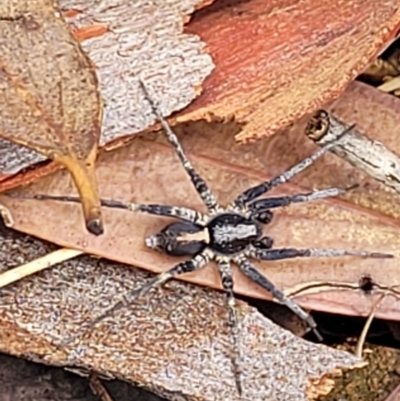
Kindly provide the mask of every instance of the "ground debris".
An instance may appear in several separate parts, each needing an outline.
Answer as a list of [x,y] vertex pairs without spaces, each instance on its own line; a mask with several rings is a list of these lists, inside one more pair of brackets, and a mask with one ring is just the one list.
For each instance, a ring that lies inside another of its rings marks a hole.
[[[89,336],[65,347],[56,346],[66,337],[80,332],[88,321],[109,305],[111,298],[146,279],[150,275],[139,270],[87,257],[83,257],[26,279],[14,285],[2,289],[0,295],[0,350],[37,361],[84,371],[91,370],[110,378],[118,378],[138,384],[170,400],[183,399],[193,401],[237,399],[229,358],[230,343],[227,329],[224,325],[226,309],[223,294],[187,284],[174,282],[138,301],[137,305],[122,311],[114,318],[104,321]],[[244,399],[270,400],[307,400],[307,393],[320,394],[318,387],[310,389],[311,381],[341,367],[353,367],[359,364],[359,360],[350,354],[307,342],[276,326],[246,304],[240,301],[242,364],[243,369]],[[0,259],[5,269],[49,251],[42,242],[3,229],[0,253]]]

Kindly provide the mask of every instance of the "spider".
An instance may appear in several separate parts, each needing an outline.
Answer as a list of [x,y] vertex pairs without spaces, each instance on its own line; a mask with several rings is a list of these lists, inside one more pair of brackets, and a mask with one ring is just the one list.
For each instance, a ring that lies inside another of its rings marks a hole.
[[[179,159],[190,178],[197,192],[207,208],[208,215],[189,208],[167,205],[126,203],[114,200],[101,200],[102,206],[125,209],[174,218],[178,220],[169,224],[158,233],[144,240],[147,246],[173,256],[191,256],[189,260],[181,262],[150,280],[141,287],[133,290],[123,296],[121,300],[91,322],[85,330],[90,330],[100,321],[113,314],[119,309],[132,303],[139,297],[144,295],[154,288],[179,275],[200,269],[213,260],[216,262],[228,305],[228,324],[231,330],[232,348],[231,358],[237,391],[242,394],[239,365],[240,351],[238,346],[239,326],[234,297],[234,285],[231,270],[231,262],[235,263],[246,276],[273,295],[275,299],[285,305],[306,323],[315,334],[320,341],[322,338],[316,329],[316,324],[313,318],[291,299],[287,297],[256,269],[248,258],[268,261],[302,257],[328,257],[353,256],[383,258],[393,257],[389,254],[333,249],[273,249],[273,239],[263,234],[263,226],[268,224],[273,216],[271,209],[286,206],[290,204],[311,201],[343,194],[354,187],[345,189],[331,188],[296,195],[257,199],[275,187],[287,181],[308,167],[329,150],[334,143],[327,144],[310,156],[275,178],[250,188],[239,194],[233,202],[225,208],[219,205],[216,198],[205,182],[196,171],[186,156],[176,136],[149,95],[143,83],[139,83],[155,115],[160,122],[170,143],[174,148]],[[37,199],[49,199],[65,201],[80,202],[78,197],[67,196],[33,195]]]

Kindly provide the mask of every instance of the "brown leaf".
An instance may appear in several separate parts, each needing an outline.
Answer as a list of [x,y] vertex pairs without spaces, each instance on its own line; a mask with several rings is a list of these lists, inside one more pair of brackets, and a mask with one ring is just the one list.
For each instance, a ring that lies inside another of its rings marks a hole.
[[[272,193],[295,193],[307,191],[311,188],[344,187],[359,183],[361,187],[342,198],[294,205],[276,211],[274,221],[265,230],[275,241],[275,247],[328,247],[366,250],[399,254],[399,199],[396,193],[371,179],[332,154],[328,154],[291,183],[283,186]],[[317,147],[302,134],[306,121],[261,143],[242,145],[235,143],[233,135],[240,131],[234,123],[210,124],[203,121],[195,124],[179,126],[178,132],[184,148],[195,165],[223,204],[228,204],[241,190],[276,175],[312,153]],[[15,221],[15,228],[67,247],[73,247],[114,260],[131,264],[156,272],[170,268],[178,259],[159,254],[145,247],[144,238],[160,229],[170,220],[141,214],[112,209],[103,209],[107,229],[105,235],[94,239],[79,228],[79,206],[60,202],[13,199],[2,196],[0,200],[9,208]],[[204,208],[171,147],[166,144],[162,135],[145,135],[136,137],[127,148],[101,153],[97,169],[102,197],[128,201],[182,205],[202,210]],[[318,280],[357,283],[361,276],[369,273],[374,281],[382,285],[391,286],[400,283],[397,259],[380,261],[347,257],[343,258],[290,260],[258,263],[259,269],[280,288],[291,288],[296,285]],[[383,99],[386,95],[361,84],[353,84],[336,106],[335,111],[344,110],[353,117],[340,116],[346,121],[359,123],[359,130],[366,129],[370,137],[384,142],[394,151],[400,153],[391,129],[399,124],[399,99]],[[315,309],[348,314],[367,315],[375,299],[353,290],[339,291],[333,290],[297,298],[303,306]],[[70,195],[72,187],[64,173],[59,172],[40,181],[22,192]],[[209,266],[195,273],[184,275],[181,279],[216,288],[221,288],[217,270]],[[236,291],[241,294],[268,299],[270,296],[240,274],[235,272]],[[388,295],[380,306],[376,316],[391,319],[400,319],[399,302],[394,295]]]
[[[0,351],[59,366],[64,366],[75,370],[96,372],[107,377],[115,377],[135,383],[169,399],[195,401],[238,401],[229,356],[231,343],[226,324],[226,300],[223,294],[184,283],[174,282],[144,297],[133,306],[122,310],[114,318],[104,321],[84,339],[64,347],[54,345],[74,334],[80,333],[87,323],[122,293],[148,279],[150,274],[136,269],[86,257],[61,265],[35,276],[30,277],[1,291],[0,314]],[[278,327],[243,302],[238,302],[238,316],[241,326],[239,339],[242,354],[241,367],[243,371],[243,400],[306,401],[330,390],[334,383],[324,376],[329,373],[336,373],[342,369],[364,365],[354,355],[305,341]],[[21,236],[14,238],[0,233],[0,270],[46,253],[46,247],[38,241]]]
[[52,159],[67,168],[73,179],[80,195],[87,228],[90,232],[97,235],[103,232],[101,213],[94,168],[101,125],[102,110],[96,75],[92,64],[70,32],[68,26],[61,18],[52,0],[20,1],[6,0],[0,4],[0,32],[2,39],[0,47],[0,94],[3,101],[0,111],[0,136],[6,139],[34,150]]

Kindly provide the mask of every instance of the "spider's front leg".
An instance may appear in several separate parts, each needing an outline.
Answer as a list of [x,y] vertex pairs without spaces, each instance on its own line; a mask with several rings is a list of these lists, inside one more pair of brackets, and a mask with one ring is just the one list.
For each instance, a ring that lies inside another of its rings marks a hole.
[[235,208],[241,208],[258,197],[269,191],[273,188],[290,180],[294,176],[301,172],[311,165],[337,143],[337,141],[354,128],[353,124],[332,142],[327,143],[310,156],[297,164],[287,171],[269,181],[266,181],[260,184],[250,188],[245,191],[236,198],[232,205]]
[[253,215],[257,217],[260,214],[268,210],[273,208],[284,207],[289,205],[293,203],[299,203],[313,201],[319,199],[338,196],[346,193],[351,190],[359,186],[357,184],[352,186],[344,189],[336,188],[334,187],[322,190],[318,190],[311,192],[303,194],[299,194],[277,197],[263,199],[257,200],[253,202],[248,205],[249,209]]

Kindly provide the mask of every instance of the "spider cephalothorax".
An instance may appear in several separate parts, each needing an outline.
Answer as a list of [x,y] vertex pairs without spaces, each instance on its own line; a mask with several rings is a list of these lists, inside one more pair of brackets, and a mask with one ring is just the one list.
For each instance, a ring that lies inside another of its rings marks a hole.
[[[112,307],[90,323],[88,329],[93,328],[97,323],[124,306],[130,304],[153,288],[178,275],[196,270],[203,267],[212,260],[216,261],[221,279],[222,287],[227,296],[229,316],[228,321],[231,328],[234,352],[232,358],[236,385],[240,394],[241,386],[238,363],[240,356],[238,345],[239,331],[233,291],[233,280],[231,270],[231,262],[235,263],[246,276],[273,295],[275,299],[281,302],[307,323],[312,330],[319,336],[313,318],[292,300],[287,297],[256,269],[248,258],[254,258],[260,260],[276,260],[300,257],[337,257],[349,255],[354,256],[386,258],[392,255],[362,251],[354,251],[330,249],[294,249],[290,248],[272,249],[273,239],[263,235],[263,226],[271,221],[273,215],[270,209],[287,206],[292,203],[305,202],[340,195],[350,189],[329,188],[304,194],[258,199],[262,195],[301,172],[327,151],[334,143],[327,144],[310,156],[280,175],[270,181],[266,181],[243,192],[226,208],[221,207],[207,185],[197,173],[185,154],[177,138],[152,101],[142,83],[140,83],[154,113],[161,123],[169,141],[174,147],[181,162],[208,211],[207,215],[189,208],[168,205],[127,203],[113,200],[100,200],[103,206],[126,209],[174,218],[180,221],[171,223],[158,233],[146,239],[146,245],[173,256],[190,256],[190,259],[177,264],[167,271],[156,276],[141,287],[131,291]],[[46,195],[36,195],[36,199],[57,199],[65,201],[80,201],[77,197],[61,197]]]

